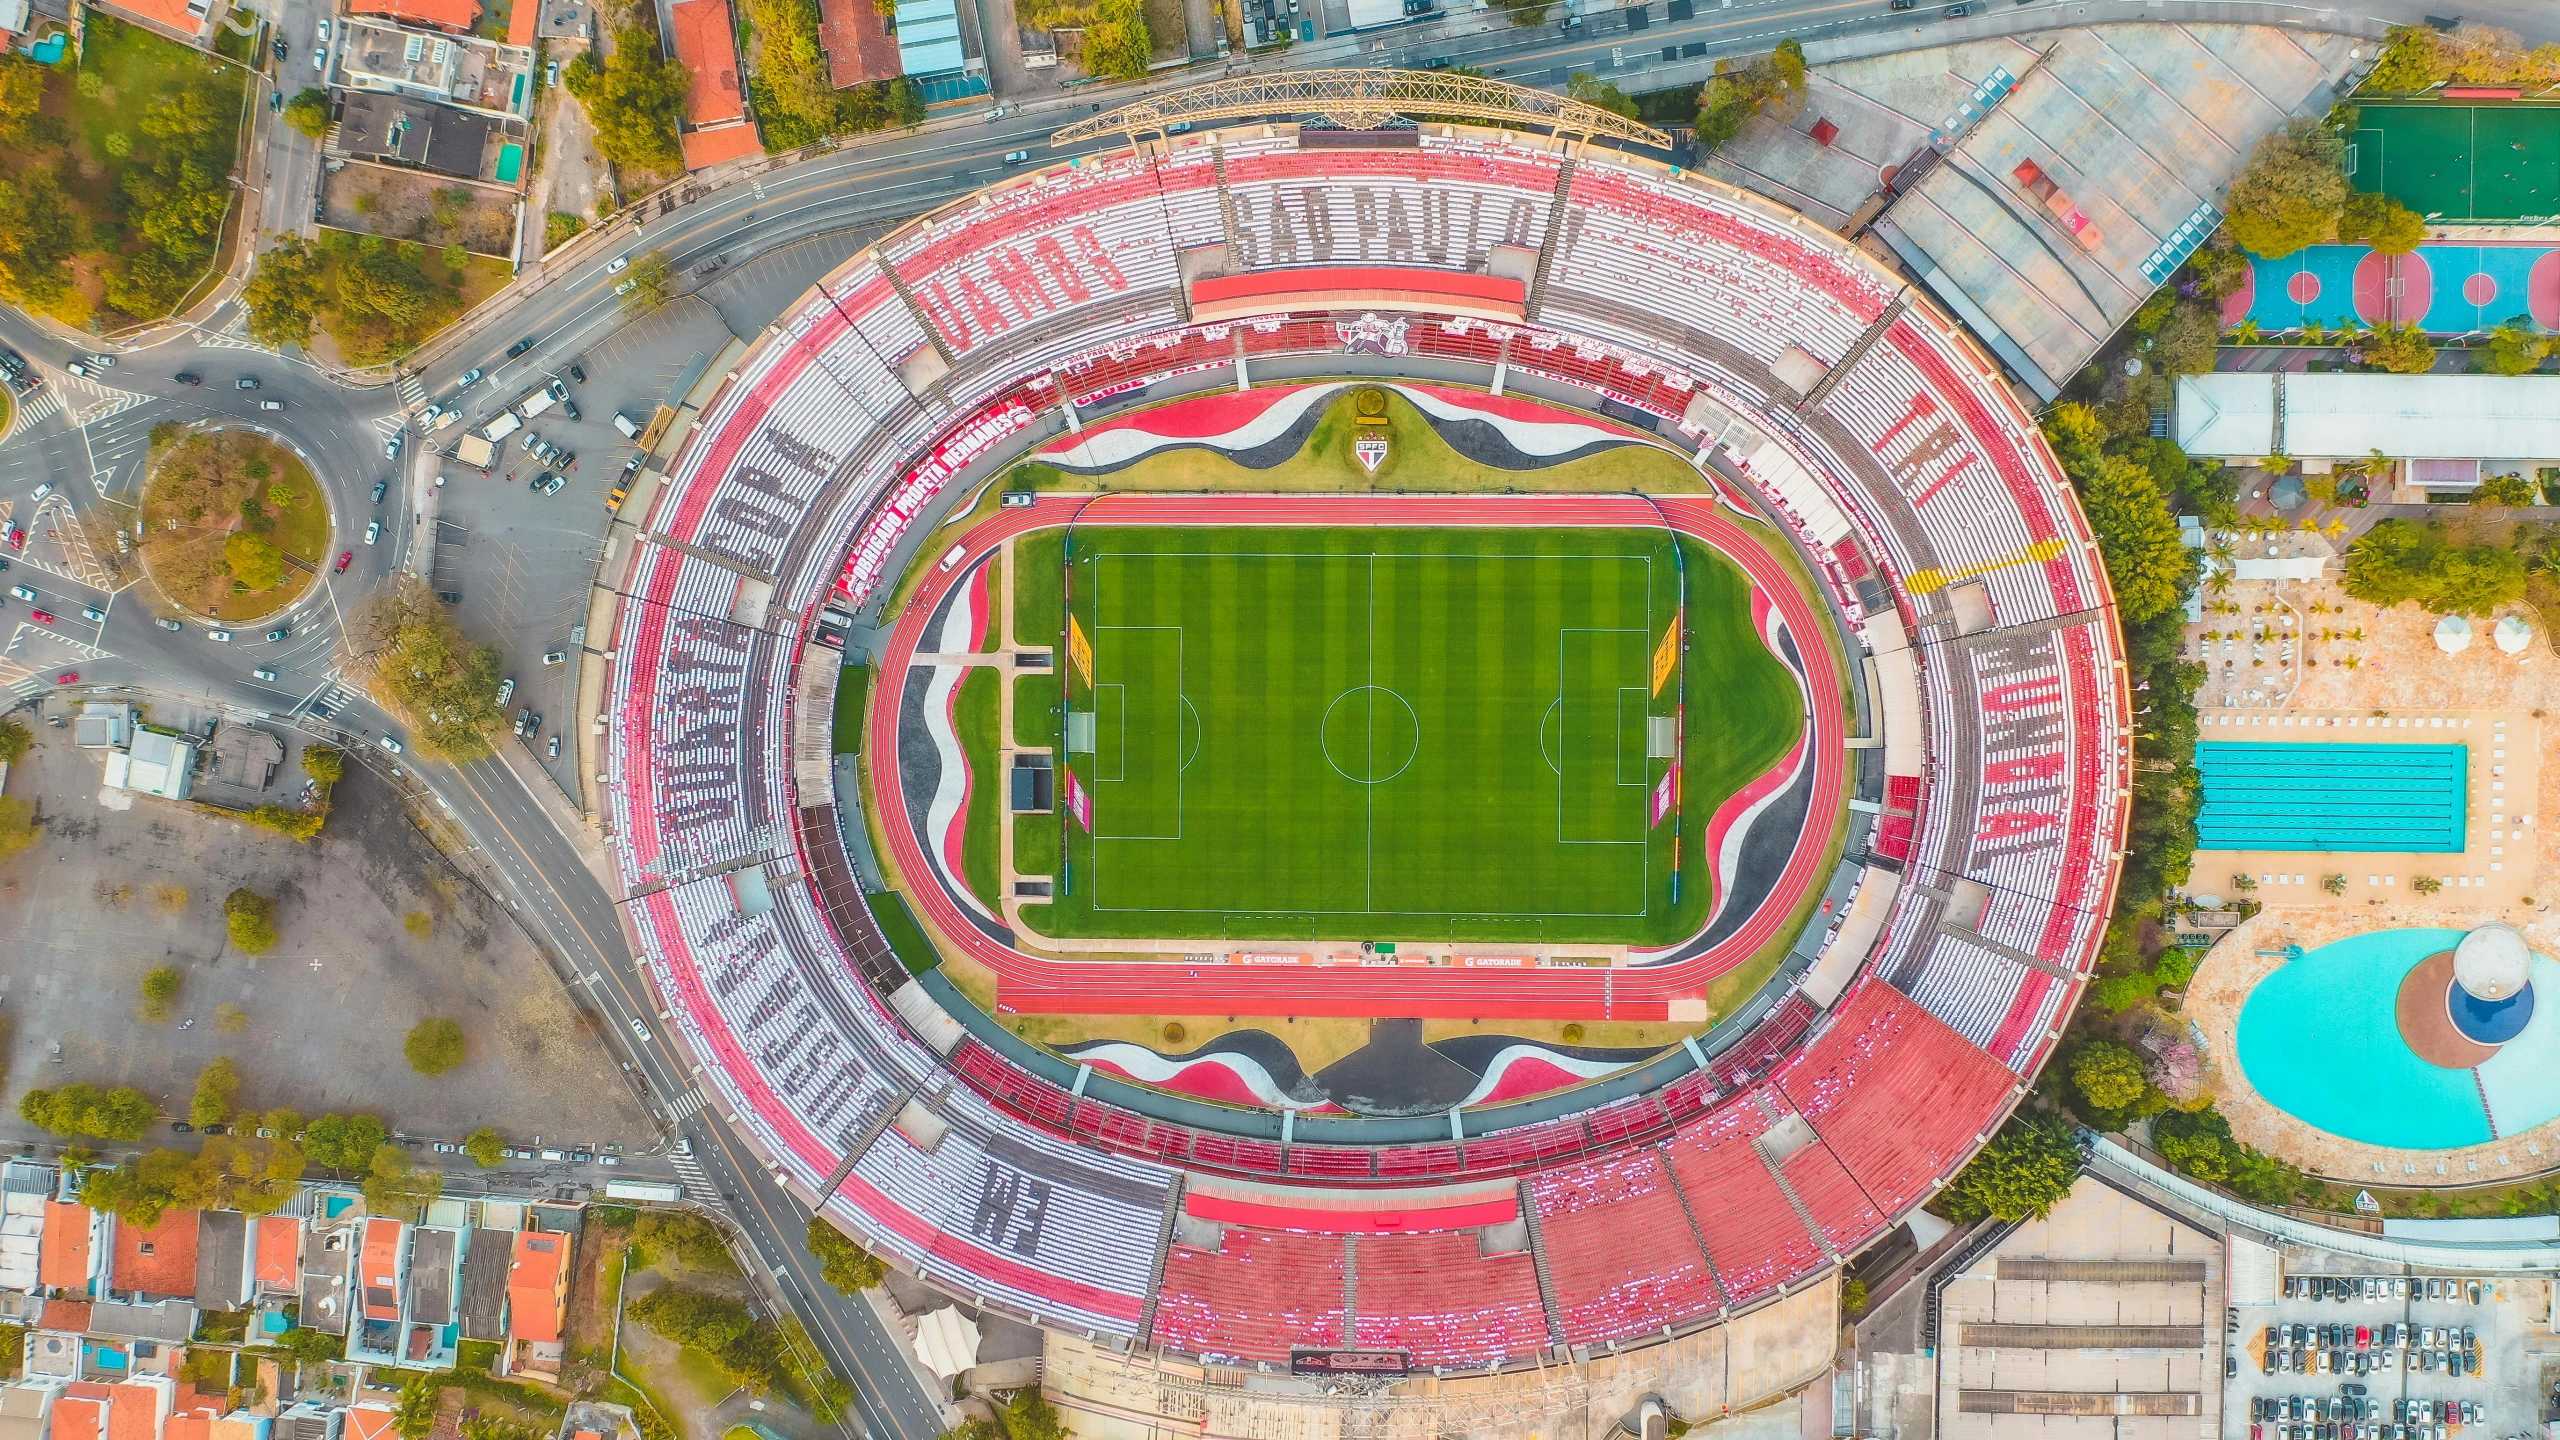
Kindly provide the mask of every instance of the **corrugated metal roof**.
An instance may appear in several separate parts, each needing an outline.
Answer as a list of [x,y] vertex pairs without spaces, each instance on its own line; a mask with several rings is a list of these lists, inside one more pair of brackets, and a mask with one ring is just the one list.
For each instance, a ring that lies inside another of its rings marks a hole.
[[900,0],[896,7],[897,35],[902,73],[911,77],[961,70],[966,59],[960,36],[956,0]]
[[2560,456],[2560,376],[2422,375],[2301,373],[2279,377],[2271,373],[2231,373],[2189,377],[2178,382],[2176,429],[2180,447],[2199,456],[2251,457],[2274,453],[2313,457],[2355,457],[2375,452],[2401,459],[2503,459]]

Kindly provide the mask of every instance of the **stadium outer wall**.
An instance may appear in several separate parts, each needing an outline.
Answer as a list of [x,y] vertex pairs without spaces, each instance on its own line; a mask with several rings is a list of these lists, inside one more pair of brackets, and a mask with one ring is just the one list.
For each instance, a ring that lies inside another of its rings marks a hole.
[[[2129,701],[2107,587],[2085,524],[2042,440],[1970,336],[1840,238],[1762,200],[1643,160],[1437,125],[1409,150],[1300,150],[1286,126],[1208,135],[1016,177],[903,228],[811,289],[738,364],[688,431],[628,562],[609,683],[608,824],[634,949],[719,1107],[791,1192],[903,1269],[1039,1323],[1230,1362],[1283,1365],[1299,1347],[1401,1350],[1418,1368],[1499,1366],[1681,1333],[1766,1303],[1851,1255],[1944,1183],[2005,1116],[2061,1031],[2110,907],[2127,808]],[[874,601],[907,528],[953,482],[975,483],[1099,400],[1329,362],[1373,367],[1410,357],[1581,401],[1716,454],[1804,553],[1872,676],[1851,851],[1833,881],[1841,903],[1795,988],[1717,1055],[1686,1045],[1570,1114],[1516,1108],[1299,1134],[1289,1117],[1185,1103],[1029,1052],[932,976],[907,977],[870,919],[847,863],[824,762],[829,714],[805,699],[803,651],[821,603]],[[1294,291],[1285,313],[1193,325],[1177,256],[1217,254],[1229,266],[1383,263],[1418,277],[1394,303],[1336,315]],[[1429,272],[1479,271],[1525,248],[1544,256],[1518,324],[1431,313]],[[1822,373],[1809,401],[1777,374]]]

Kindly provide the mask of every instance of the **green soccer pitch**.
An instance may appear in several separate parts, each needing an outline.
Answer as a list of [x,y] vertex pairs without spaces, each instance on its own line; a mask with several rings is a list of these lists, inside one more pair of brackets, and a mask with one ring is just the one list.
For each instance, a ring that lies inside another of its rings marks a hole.
[[1707,901],[1700,838],[1713,806],[1786,753],[1802,723],[1797,683],[1752,632],[1747,579],[1712,550],[1686,544],[1691,641],[1682,897],[1671,904],[1672,824],[1648,825],[1652,789],[1668,770],[1648,721],[1674,715],[1677,680],[1651,690],[1651,660],[1680,602],[1681,580],[1666,533],[1627,530],[1079,528],[1072,539],[1071,610],[1093,650],[1090,684],[1059,647],[1067,689],[1066,760],[1091,800],[1092,828],[1063,823],[1073,888],[1023,916],[1037,932],[1063,937],[1407,938],[1663,944],[1699,922]]

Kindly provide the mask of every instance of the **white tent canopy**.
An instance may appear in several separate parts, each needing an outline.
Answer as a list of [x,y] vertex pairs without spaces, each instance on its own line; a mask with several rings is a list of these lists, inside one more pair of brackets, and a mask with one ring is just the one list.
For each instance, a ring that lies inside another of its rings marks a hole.
[[2434,631],[2434,639],[2438,648],[2448,654],[2461,652],[2472,642],[2472,626],[2466,618],[2457,615],[2442,617]]
[[2527,648],[2532,638],[2531,626],[2518,615],[2511,614],[2501,618],[2493,629],[2493,639],[2501,653],[2516,654]]
[[921,1316],[913,1345],[917,1359],[938,1377],[946,1380],[974,1367],[980,1339],[978,1327],[954,1307],[946,1307]]

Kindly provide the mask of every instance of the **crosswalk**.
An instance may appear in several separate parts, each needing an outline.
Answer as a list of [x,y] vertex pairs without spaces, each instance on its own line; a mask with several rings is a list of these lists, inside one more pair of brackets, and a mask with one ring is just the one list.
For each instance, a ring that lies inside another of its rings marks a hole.
[[[716,1206],[720,1200],[719,1192],[700,1165],[690,1154],[677,1151],[669,1153],[669,1159],[688,1195],[699,1203]],[[697,1091],[695,1098],[700,1099]]]
[[23,420],[27,422],[39,422],[61,412],[63,404],[52,386],[38,387],[34,393],[21,399],[19,403]]
[[671,1123],[679,1123],[701,1112],[707,1106],[706,1098],[699,1089],[689,1090],[669,1106],[669,1118]]
[[310,703],[313,709],[321,711],[333,717],[341,714],[359,698],[359,692],[333,676],[326,690],[315,696]]
[[231,331],[198,331],[197,342],[202,347],[253,351],[272,354],[277,353],[274,349]]
[[405,409],[414,409],[425,404],[429,395],[421,378],[405,375],[398,380],[397,389]]

